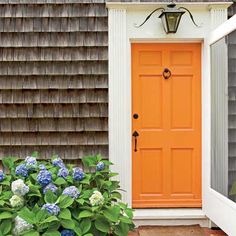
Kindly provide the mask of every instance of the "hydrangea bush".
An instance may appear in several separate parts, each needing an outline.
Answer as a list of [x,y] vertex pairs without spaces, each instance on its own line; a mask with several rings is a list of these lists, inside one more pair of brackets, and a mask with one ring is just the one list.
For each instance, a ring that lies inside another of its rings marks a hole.
[[38,236],[38,235],[49,236],[102,236],[111,235],[126,236],[134,227],[132,219],[134,211],[121,201],[121,195],[119,191],[119,182],[112,178],[117,175],[109,170],[110,161],[104,160],[99,156],[90,156],[82,158],[83,166],[87,171],[73,165],[65,165],[60,157],[55,157],[47,161],[38,161],[35,154],[20,161],[15,158],[3,158],[4,171],[0,170],[0,236],[11,235]]

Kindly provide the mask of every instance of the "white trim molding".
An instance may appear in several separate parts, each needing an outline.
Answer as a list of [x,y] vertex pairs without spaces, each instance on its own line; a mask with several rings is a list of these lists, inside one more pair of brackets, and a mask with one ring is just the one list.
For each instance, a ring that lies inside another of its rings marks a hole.
[[126,26],[126,9],[110,9],[109,12],[109,155],[110,159],[114,164],[113,170],[121,174],[119,176],[122,189],[128,192],[124,192],[123,199],[131,205],[131,200],[129,192],[131,187],[131,160],[130,156],[131,152],[131,144],[130,135],[131,131],[130,126],[130,119],[127,119],[127,114],[131,114],[130,95],[130,82],[127,78],[127,59]]
[[203,227],[209,227],[210,222],[209,220],[201,209],[194,209],[179,208],[177,209],[139,209],[135,210],[134,215],[134,220],[136,227],[140,226],[141,225],[189,225],[200,224],[202,228]]
[[[169,3],[168,2],[164,2],[160,1],[161,2],[106,2],[106,5],[108,9],[118,9],[137,10],[145,10],[155,8],[162,6],[164,7],[165,6]],[[218,5],[219,8],[228,8],[231,4],[232,6],[233,1],[231,2],[189,2],[185,1],[187,2],[176,2],[177,7],[178,5],[185,6],[192,9],[193,8],[205,9],[210,8],[213,6],[215,9]]]
[[[156,5],[166,5],[166,2],[160,2],[156,4],[150,3],[107,3],[109,20],[109,159],[114,163],[113,170],[119,173],[119,179],[121,183],[121,188],[125,190],[123,194],[123,198],[131,207],[132,201],[132,151],[131,147],[132,143],[132,120],[131,73],[131,42],[142,42],[146,43],[151,42],[202,42],[202,138],[202,148],[203,184],[209,176],[203,171],[206,170],[205,164],[209,166],[210,150],[210,82],[208,78],[208,73],[210,65],[206,57],[208,51],[204,40],[212,29],[225,20],[227,9],[231,3],[187,3],[181,3],[181,5],[190,8],[197,22],[203,23],[202,27],[198,28],[194,26],[186,14],[182,19],[177,33],[166,35],[160,22],[156,17],[150,18],[148,22],[141,28],[135,28],[134,24],[143,21],[153,7],[159,7]],[[163,216],[169,214],[167,210],[163,209]],[[203,189],[203,204],[205,194]],[[217,17],[222,18],[219,22]]]

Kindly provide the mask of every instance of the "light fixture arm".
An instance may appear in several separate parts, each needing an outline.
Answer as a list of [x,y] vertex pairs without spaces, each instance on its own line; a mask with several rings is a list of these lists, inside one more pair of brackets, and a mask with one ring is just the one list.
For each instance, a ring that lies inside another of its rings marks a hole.
[[194,25],[198,27],[202,27],[198,25],[197,25],[192,14],[187,8],[183,7],[179,7],[178,9],[182,9],[188,12],[191,19]]
[[153,10],[146,18],[143,23],[141,23],[140,25],[136,25],[135,23],[135,27],[138,28],[145,24],[154,13],[160,10],[166,10],[163,8],[158,8],[154,10]]

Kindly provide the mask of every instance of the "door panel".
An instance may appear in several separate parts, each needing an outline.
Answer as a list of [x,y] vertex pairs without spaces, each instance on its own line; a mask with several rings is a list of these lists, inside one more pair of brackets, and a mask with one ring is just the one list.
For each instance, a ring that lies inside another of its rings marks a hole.
[[[196,43],[186,44],[142,44],[134,43],[132,46],[132,110],[139,115],[138,119],[133,119],[133,131],[137,131],[139,135],[137,138],[137,152],[134,151],[135,147],[134,136],[133,139],[133,153],[132,157],[133,169],[133,207],[137,208],[156,207],[201,207],[201,87],[201,45]],[[171,77],[165,80],[162,74],[165,67],[171,70]]]
[[[162,92],[162,81],[161,77],[157,78],[154,76],[140,76],[140,95],[138,96],[142,97],[140,107],[140,116],[142,117],[141,122],[141,127],[144,128],[161,128],[162,126],[162,99],[163,101]],[[156,86],[152,86],[155,82]],[[145,96],[145,94],[149,94],[149,96]],[[157,97],[156,94],[160,94]],[[154,110],[153,107],[157,107]]]
[[[193,153],[193,149],[187,148],[186,149],[182,148],[173,148],[171,151],[171,170],[172,174],[171,183],[171,193],[172,195],[177,194],[175,195],[182,194],[192,194],[192,172],[193,167],[192,163]],[[184,165],[182,164],[185,163]]]
[[[142,149],[141,152],[141,166],[140,173],[141,171],[141,176],[143,176],[141,184],[141,190],[142,194],[161,194],[163,190],[162,181],[163,183],[163,178],[162,167],[163,157],[162,150],[160,149]],[[153,186],[152,184],[148,184],[150,179],[157,179],[157,184]],[[152,163],[154,164],[150,166],[148,163]]]
[[[192,128],[192,123],[193,101],[192,97],[193,93],[192,78],[192,76],[175,76],[177,77],[172,77],[171,84],[171,129],[188,129]],[[182,92],[185,91],[184,93]]]

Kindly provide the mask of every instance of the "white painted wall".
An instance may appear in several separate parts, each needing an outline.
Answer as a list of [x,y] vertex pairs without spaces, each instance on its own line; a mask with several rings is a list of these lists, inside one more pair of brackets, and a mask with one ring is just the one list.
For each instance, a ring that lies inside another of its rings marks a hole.
[[187,12],[182,17],[178,30],[176,34],[166,34],[163,28],[162,24],[161,19],[158,18],[160,12],[154,13],[150,19],[140,28],[133,27],[135,23],[139,24],[142,23],[147,16],[152,10],[152,8],[145,10],[127,10],[127,36],[132,42],[132,39],[139,40],[143,39],[147,40],[155,40],[155,41],[163,39],[163,40],[184,39],[199,39],[205,37],[205,36],[209,30],[210,26],[210,11],[205,7],[202,9],[194,8],[188,5],[188,9],[190,9],[196,21],[202,27],[196,27],[192,22]]

